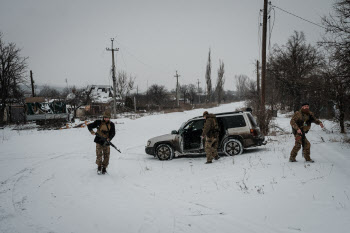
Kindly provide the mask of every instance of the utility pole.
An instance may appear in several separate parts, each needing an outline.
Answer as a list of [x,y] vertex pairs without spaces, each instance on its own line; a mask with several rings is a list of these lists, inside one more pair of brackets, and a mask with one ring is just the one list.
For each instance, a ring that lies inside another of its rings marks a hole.
[[111,38],[111,41],[112,45],[111,49],[107,48],[106,49],[107,51],[111,51],[112,53],[112,70],[113,86],[113,114],[115,118],[116,116],[116,82],[115,69],[116,71],[114,56],[114,51],[119,51],[119,48],[113,49],[113,44],[114,38]]
[[197,92],[198,92],[199,102],[200,104],[200,98],[199,87],[199,83],[200,85],[199,79],[197,79],[197,83],[198,87]]
[[259,60],[257,60],[257,68],[256,66],[257,74],[257,93],[259,100],[260,103],[260,79],[259,64]]
[[262,65],[261,70],[262,68],[261,77],[261,99],[259,119],[260,125],[261,130],[263,134],[266,134],[268,130],[266,124],[266,120],[265,99],[265,91],[266,71],[266,50],[267,24],[268,0],[264,0],[263,20],[262,49]]
[[32,70],[30,70],[31,85],[32,89],[32,97],[35,97],[34,87],[34,83]]
[[179,76],[176,70],[176,74],[177,75],[173,76],[177,78],[176,87],[176,99],[177,107],[179,107],[179,103],[178,90],[178,77],[180,77],[180,74]]
[[266,54],[267,28],[267,24],[268,0],[264,0],[263,20],[263,25],[262,52],[262,61],[261,88],[261,111],[262,109],[264,116],[265,114],[265,88],[266,70]]

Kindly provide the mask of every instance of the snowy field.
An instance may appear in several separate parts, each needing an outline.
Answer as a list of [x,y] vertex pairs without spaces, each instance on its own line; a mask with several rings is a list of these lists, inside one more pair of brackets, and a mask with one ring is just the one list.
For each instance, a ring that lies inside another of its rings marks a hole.
[[[9,127],[0,130],[0,233],[126,233],[143,232],[151,233],[208,232],[212,233],[253,232],[260,233],[283,232],[345,233],[350,231],[350,147],[343,140],[335,123],[325,120],[326,131],[313,124],[310,132],[307,136],[311,144],[311,157],[317,162],[313,164],[305,163],[299,151],[296,163],[288,163],[289,154],[294,144],[294,138],[290,133],[289,118],[280,114],[273,123],[286,132],[278,131],[277,136],[269,137],[268,145],[246,150],[242,155],[231,157],[223,156],[212,164],[205,164],[205,156],[175,158],[171,161],[161,161],[145,154],[144,150],[147,140],[152,137],[168,133],[180,127],[181,123],[191,118],[202,114],[203,108],[186,112],[152,115],[132,120],[128,118],[113,120],[116,124],[116,136],[112,141],[122,150],[121,155],[111,147],[111,157],[107,175],[96,175],[95,146],[92,135],[84,128],[45,131],[29,130],[16,131]],[[243,106],[243,102],[224,105],[208,110],[215,113],[231,111]]]

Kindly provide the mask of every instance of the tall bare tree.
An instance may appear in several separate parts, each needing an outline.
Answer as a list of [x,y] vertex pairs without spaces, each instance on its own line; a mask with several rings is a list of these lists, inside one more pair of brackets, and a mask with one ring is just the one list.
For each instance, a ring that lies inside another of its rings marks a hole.
[[241,74],[242,75],[235,75],[236,89],[239,101],[245,98],[248,87],[249,77],[245,75]]
[[224,85],[225,81],[224,76],[224,64],[220,59],[219,61],[218,77],[217,80],[216,90],[218,97],[218,103],[220,104],[221,102],[224,90]]
[[188,92],[188,85],[184,84],[185,85],[180,85],[179,90],[179,91],[183,96],[183,101],[185,104],[187,97],[186,99]]
[[1,100],[0,113],[0,122],[3,122],[4,112],[7,104],[11,103],[13,99],[17,99],[23,96],[21,91],[19,85],[26,82],[26,78],[25,74],[27,69],[27,64],[26,62],[27,58],[20,55],[21,50],[13,43],[6,44],[3,39],[3,35],[0,31],[0,96]]
[[276,87],[279,90],[287,94],[289,99],[288,101],[293,110],[295,111],[300,109],[300,105],[302,101],[306,101],[313,87],[310,82],[321,75],[321,70],[324,64],[324,58],[315,47],[307,43],[303,32],[299,32],[295,31],[293,35],[290,37],[285,45],[281,47],[277,45],[273,48],[273,51],[270,57],[268,66],[270,71],[275,77],[278,83]]
[[133,90],[135,81],[136,78],[131,75],[128,76],[126,72],[124,71],[119,71],[117,76],[116,85],[116,92],[120,94],[122,98],[124,98],[129,95],[131,90]]
[[350,0],[339,0],[333,5],[334,13],[326,17],[322,17],[323,23],[326,27],[326,33],[321,44],[326,48],[330,55],[329,64],[330,62],[330,70],[326,74],[328,79],[327,81],[330,86],[329,90],[331,91],[338,110],[337,119],[340,125],[341,133],[345,133],[345,127],[344,123],[345,119],[345,113],[350,112],[350,108],[346,102],[350,100],[350,92],[349,94],[350,86]]
[[212,89],[211,74],[211,51],[209,48],[208,60],[206,68],[205,81],[206,79],[207,89],[207,102],[211,102],[212,93]]
[[188,87],[188,93],[189,99],[191,103],[191,104],[195,104],[194,103],[197,93],[197,87],[193,84],[189,84]]

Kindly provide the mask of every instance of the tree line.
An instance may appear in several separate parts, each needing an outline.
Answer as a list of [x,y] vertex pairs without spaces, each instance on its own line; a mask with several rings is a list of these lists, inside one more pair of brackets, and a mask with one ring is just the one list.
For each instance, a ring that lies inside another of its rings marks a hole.
[[[302,102],[308,102],[316,115],[321,117],[330,119],[332,118],[338,121],[342,133],[345,133],[345,120],[349,119],[350,107],[350,0],[338,0],[334,5],[334,12],[330,16],[326,16],[321,19],[326,29],[325,34],[316,45],[308,44],[304,33],[296,31],[289,37],[285,44],[281,45],[274,45],[271,53],[268,57],[267,65],[266,86],[266,104],[269,110],[272,111],[277,109],[281,110],[296,111],[300,109]],[[236,77],[236,84],[237,92],[239,97],[249,99],[250,103],[254,108],[259,109],[260,101],[260,96],[258,89],[257,82],[244,75],[240,75]]]

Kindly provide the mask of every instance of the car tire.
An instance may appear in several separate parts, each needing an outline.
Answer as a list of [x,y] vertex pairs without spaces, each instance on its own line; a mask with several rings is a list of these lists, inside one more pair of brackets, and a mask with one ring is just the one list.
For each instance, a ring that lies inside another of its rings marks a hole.
[[174,150],[170,145],[166,144],[161,144],[156,147],[155,153],[159,160],[167,160],[172,159],[174,154]]
[[243,147],[241,142],[237,139],[229,139],[224,145],[224,151],[226,155],[231,156],[238,155],[242,154],[243,150]]

